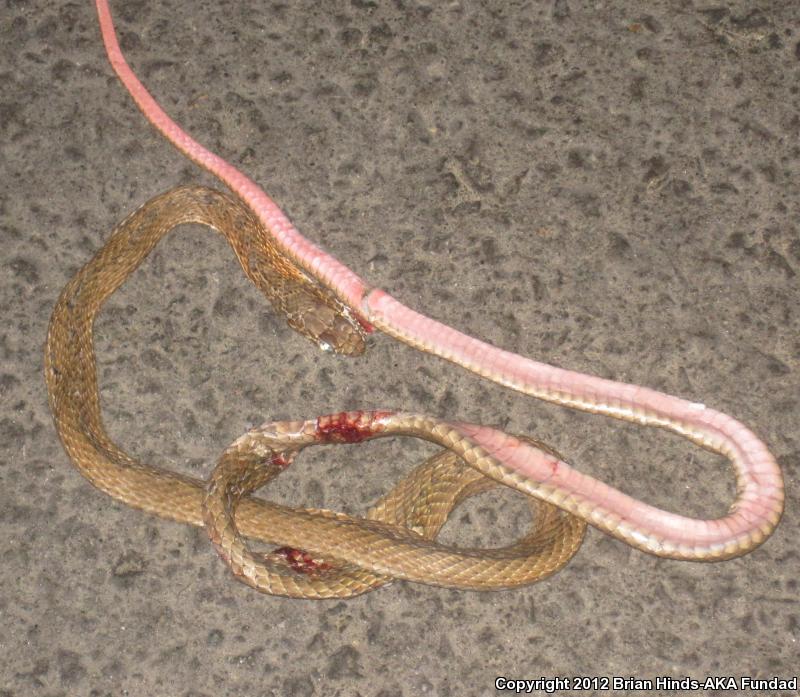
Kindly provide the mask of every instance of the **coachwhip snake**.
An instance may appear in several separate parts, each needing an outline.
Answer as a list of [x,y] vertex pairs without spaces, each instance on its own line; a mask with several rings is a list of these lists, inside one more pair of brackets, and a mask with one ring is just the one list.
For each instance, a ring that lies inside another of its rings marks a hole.
[[[783,510],[783,478],[776,461],[756,435],[735,419],[705,406],[645,388],[563,370],[498,349],[408,309],[382,290],[370,288],[361,278],[301,236],[275,203],[249,178],[196,142],[166,115],[127,65],[120,51],[106,0],[96,0],[104,42],[113,68],[146,117],[180,151],[228,185],[240,202],[206,189],[182,188],[153,200],[120,225],[108,243],[65,289],[53,314],[46,349],[46,377],[56,424],[66,449],[83,474],[98,487],[129,504],[169,518],[206,526],[212,540],[238,577],[265,592],[314,597],[349,596],[376,586],[392,576],[463,588],[509,587],[555,572],[576,551],[583,534],[584,521],[645,552],[676,559],[719,560],[742,555],[762,543],[775,529]],[[376,328],[420,350],[440,356],[497,383],[553,403],[671,431],[730,459],[737,478],[737,497],[725,518],[698,520],[654,508],[571,468],[547,446],[482,426],[392,412],[350,412],[309,421],[266,425],[247,433],[226,450],[207,484],[141,464],[114,446],[101,426],[91,335],[92,321],[103,300],[122,283],[166,231],[178,223],[194,221],[208,224],[227,236],[246,274],[287,316],[291,325],[322,345],[349,354],[363,349],[363,332]],[[361,523],[328,511],[291,511],[247,496],[290,463],[300,449],[314,443],[351,442],[392,434],[411,434],[439,443],[448,448],[379,502]],[[508,548],[478,554],[448,550],[431,541],[445,519],[424,520],[431,496],[448,498],[448,508],[487,485],[483,474],[550,504],[536,511],[542,527]],[[277,542],[285,546],[267,556],[250,552],[242,536]],[[428,493],[434,481],[442,480],[448,493]],[[238,234],[215,216],[235,218]],[[510,564],[516,575],[505,576],[499,567]],[[426,561],[407,563],[419,550]]]

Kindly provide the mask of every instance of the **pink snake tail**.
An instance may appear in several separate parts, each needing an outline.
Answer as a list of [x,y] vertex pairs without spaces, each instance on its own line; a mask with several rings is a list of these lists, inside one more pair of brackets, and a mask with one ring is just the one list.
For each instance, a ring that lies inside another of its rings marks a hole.
[[700,560],[715,560],[733,557],[751,550],[767,538],[780,520],[783,508],[783,479],[779,466],[763,442],[743,424],[705,406],[642,387],[586,375],[537,362],[497,348],[409,309],[383,291],[370,288],[358,275],[303,237],[271,198],[251,179],[192,139],[162,109],[128,66],[118,44],[107,0],[95,0],[107,54],[112,67],[147,119],[182,153],[220,179],[253,210],[287,256],[333,292],[364,321],[413,347],[439,356],[507,387],[560,405],[670,430],[729,459],[735,470],[739,494],[728,515],[717,520],[698,520],[663,511],[626,495],[501,432],[485,427],[453,423],[460,432],[509,468],[541,484],[551,502],[586,518],[591,524],[647,552],[673,558]]

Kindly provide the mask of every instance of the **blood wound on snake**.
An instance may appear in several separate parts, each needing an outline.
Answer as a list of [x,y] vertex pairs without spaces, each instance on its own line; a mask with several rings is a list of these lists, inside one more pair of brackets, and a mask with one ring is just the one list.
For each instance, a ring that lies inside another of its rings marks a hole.
[[[546,365],[497,348],[407,308],[384,291],[370,287],[359,276],[301,236],[277,205],[248,177],[192,139],[159,106],[131,70],[120,51],[107,1],[96,0],[103,39],[111,66],[148,120],[181,152],[227,185],[235,197],[200,187],[179,187],[148,202],[118,226],[107,243],[65,288],[53,313],[46,346],[46,379],[56,426],[67,453],[81,472],[97,487],[137,509],[206,528],[213,544],[238,578],[261,591],[300,597],[346,597],[370,590],[397,578],[457,588],[509,588],[554,574],[577,552],[587,523],[645,552],[674,559],[715,561],[743,555],[767,540],[781,518],[784,497],[782,471],[764,443],[740,421],[700,404],[640,387]],[[297,422],[268,424],[248,432],[226,450],[206,482],[141,464],[116,446],[104,431],[99,408],[91,326],[103,302],[131,274],[167,231],[184,222],[198,222],[218,230],[231,245],[244,272],[294,328],[321,347],[352,356],[364,351],[364,333],[374,328],[417,349],[445,359],[506,387],[559,405],[669,430],[732,461],[738,494],[727,515],[716,520],[699,520],[660,510],[573,469],[552,448],[525,436],[515,436],[484,426],[395,411],[349,412]],[[391,435],[410,435],[430,440],[446,448],[399,483],[360,520],[329,511],[288,509],[249,495],[290,465],[301,449],[313,444],[356,441]],[[453,550],[434,541],[449,512],[464,499],[499,483],[530,495],[536,524],[527,536],[502,550]],[[279,549],[266,555],[250,551],[246,538],[274,542]],[[430,508],[447,509],[434,520]]]

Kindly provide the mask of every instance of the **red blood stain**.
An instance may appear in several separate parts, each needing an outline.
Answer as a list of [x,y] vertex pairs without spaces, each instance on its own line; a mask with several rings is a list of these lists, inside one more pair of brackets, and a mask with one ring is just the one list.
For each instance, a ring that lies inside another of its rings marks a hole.
[[366,334],[374,333],[375,327],[364,318],[359,315],[354,313],[356,319]]
[[331,565],[325,562],[316,561],[308,552],[289,547],[283,547],[274,550],[274,553],[285,557],[287,561],[293,570],[300,573],[310,574],[331,569]]
[[268,458],[268,464],[277,466],[283,469],[287,467],[291,464],[292,460],[291,458],[288,458],[282,453],[279,452],[274,454]]
[[362,442],[383,429],[383,425],[379,422],[383,417],[388,416],[392,412],[375,412],[352,411],[318,417],[316,429],[316,434],[321,443],[355,443]]

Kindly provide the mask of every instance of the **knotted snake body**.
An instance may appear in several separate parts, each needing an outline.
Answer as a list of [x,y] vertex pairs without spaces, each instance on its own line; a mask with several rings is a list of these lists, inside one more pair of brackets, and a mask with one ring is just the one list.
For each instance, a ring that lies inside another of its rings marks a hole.
[[[150,201],[120,224],[102,249],[64,288],[51,318],[45,355],[48,392],[57,428],[67,452],[83,474],[98,488],[134,507],[182,522],[205,526],[221,554],[243,580],[266,592],[301,597],[348,597],[377,587],[394,578],[472,589],[511,587],[535,581],[561,568],[579,548],[586,522],[532,498],[536,525],[532,532],[507,548],[487,550],[454,550],[431,542],[457,503],[500,482],[530,493],[536,485],[485,456],[478,458],[468,439],[454,439],[455,429],[430,417],[386,412],[346,413],[309,422],[265,425],[246,434],[226,450],[208,483],[141,463],[120,449],[106,433],[101,416],[92,335],[93,322],[103,303],[131,274],[166,233],[184,222],[202,223],[222,233],[233,248],[246,274],[298,331],[343,353],[354,354],[364,350],[360,326],[342,319],[336,300],[312,285],[272,247],[264,230],[246,207],[225,194],[201,187],[179,187]],[[244,496],[283,470],[301,448],[317,443],[351,442],[394,434],[418,435],[450,448],[418,468],[368,511],[366,520],[323,511],[298,511]],[[265,558],[249,553],[242,536],[283,545]],[[553,460],[558,454],[529,439]]]
[[[234,167],[198,144],[167,116],[131,71],[120,51],[106,0],[96,0],[104,42],[112,67],[147,118],[183,153],[227,184],[241,202],[224,209],[247,228],[242,239],[216,222],[190,212],[177,221],[198,220],[217,228],[229,239],[246,274],[286,313],[291,324],[321,345],[350,354],[363,350],[363,331],[378,329],[422,351],[437,355],[502,385],[560,405],[670,430],[728,458],[734,467],[739,493],[727,516],[716,520],[697,520],[656,509],[571,468],[548,447],[486,427],[406,414],[359,412],[306,422],[267,425],[243,436],[226,451],[201,496],[200,483],[141,465],[114,446],[101,428],[91,345],[91,323],[103,299],[132,271],[165,230],[149,204],[120,227],[108,244],[65,290],[54,313],[47,345],[47,379],[57,426],[67,451],[94,484],[131,504],[164,516],[208,526],[212,541],[237,574],[260,590],[304,596],[296,576],[316,583],[329,575],[334,590],[311,589],[311,596],[349,595],[354,587],[343,588],[339,573],[364,576],[363,590],[385,581],[384,573],[460,587],[487,587],[461,578],[452,583],[385,565],[373,550],[392,546],[374,540],[361,552],[350,554],[350,539],[378,531],[400,544],[399,556],[436,534],[440,521],[427,527],[416,518],[377,513],[364,529],[335,513],[300,513],[321,522],[321,529],[302,538],[285,532],[278,521],[261,524],[276,507],[246,496],[290,462],[300,449],[314,442],[352,442],[402,432],[436,441],[482,473],[558,507],[536,515],[545,523],[538,539],[518,542],[514,551],[534,552],[525,563],[546,575],[562,565],[578,547],[584,527],[573,515],[645,552],[676,559],[719,560],[746,553],[763,542],[778,524],[783,508],[783,482],[779,466],[764,444],[743,423],[705,406],[645,388],[563,370],[498,349],[408,309],[382,290],[370,288],[362,279],[301,236],[269,196]],[[312,554],[285,549],[265,560],[250,552],[237,531],[244,535],[269,539]],[[483,486],[468,474],[468,484],[455,486],[454,502]],[[436,563],[460,570],[460,565],[434,544]],[[194,189],[188,198],[201,199],[200,208],[216,194]],[[498,585],[516,585],[538,576],[530,573]],[[323,552],[323,539],[334,540],[335,553]],[[293,580],[274,582],[274,573]],[[334,565],[317,557],[334,556]],[[407,502],[392,507],[416,508]],[[400,520],[409,532],[397,531]]]

